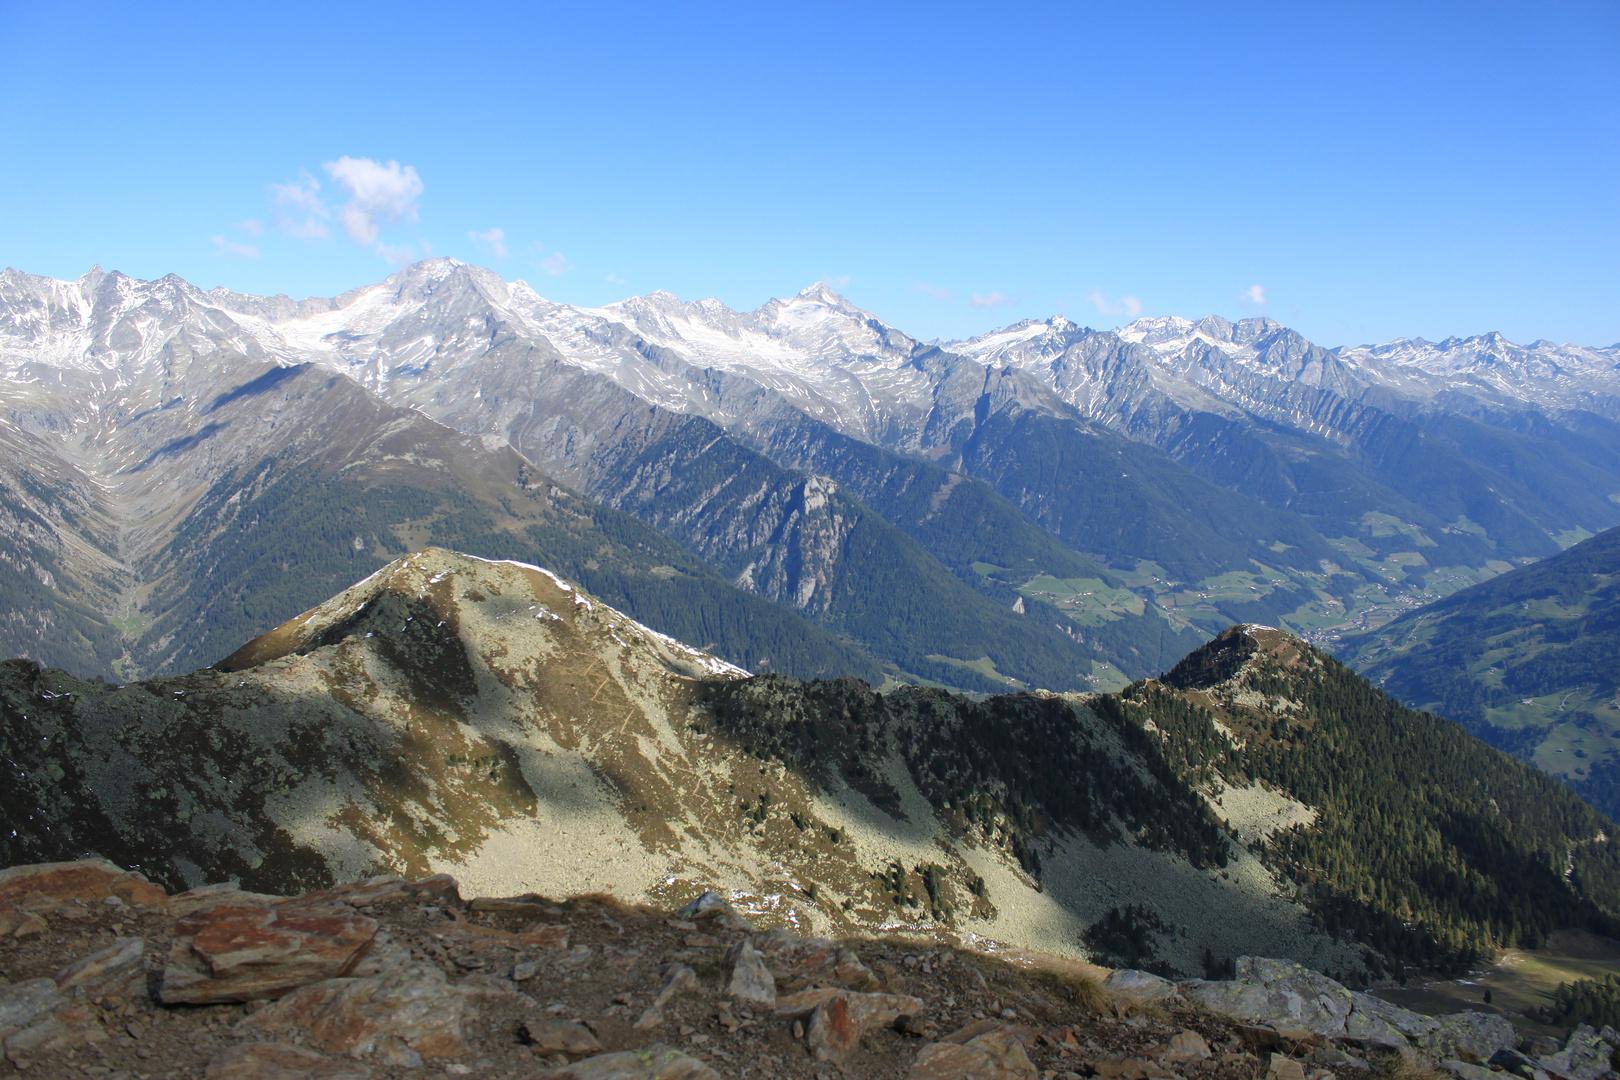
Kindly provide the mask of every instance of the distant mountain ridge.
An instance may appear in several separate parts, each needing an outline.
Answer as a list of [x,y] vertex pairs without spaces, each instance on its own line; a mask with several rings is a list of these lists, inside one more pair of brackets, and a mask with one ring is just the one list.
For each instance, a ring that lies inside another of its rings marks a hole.
[[[1493,338],[1376,350],[1322,350],[1272,321],[1143,319],[1117,332],[1088,330],[1057,317],[938,347],[903,334],[820,284],[747,314],[658,292],[594,310],[555,303],[483,269],[437,258],[336,298],[298,301],[198,290],[175,277],[145,283],[95,270],[76,283],[0,273],[0,389],[21,471],[10,489],[20,545],[67,543],[78,562],[113,561],[51,600],[38,572],[17,578],[34,628],[50,606],[145,614],[144,544],[177,526],[174,516],[137,525],[128,513],[177,488],[151,470],[180,468],[193,487],[220,462],[210,449],[223,429],[205,407],[274,366],[312,365],[341,372],[390,405],[428,416],[492,451],[509,444],[534,471],[656,528],[734,584],[812,621],[873,658],[860,669],[972,688],[1112,686],[1159,669],[1231,621],[1270,622],[1328,642],[1620,521],[1620,424],[1611,405],[1615,352],[1537,345],[1518,352]],[[127,490],[145,460],[149,488],[106,505],[96,488]],[[129,636],[103,619],[97,640]]]

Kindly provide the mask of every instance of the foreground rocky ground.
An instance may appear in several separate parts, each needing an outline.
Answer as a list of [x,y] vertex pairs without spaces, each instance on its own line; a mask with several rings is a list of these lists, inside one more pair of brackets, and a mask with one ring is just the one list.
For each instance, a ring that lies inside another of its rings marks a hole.
[[921,942],[835,942],[754,928],[711,893],[676,914],[628,907],[606,897],[465,899],[448,876],[409,882],[389,877],[287,899],[215,885],[172,896],[133,874],[95,860],[0,869],[0,1075],[231,1080],[420,1080],[448,1076],[598,1080],[708,1080],[715,1077],[872,1078],[1022,1080],[1092,1076],[1113,1080],[1319,1080],[1405,1073],[1439,1065],[1466,1080],[1498,1075],[1594,1080],[1607,1074],[1620,1034],[1579,1029],[1566,1044],[1522,1044],[1503,1018],[1477,1012],[1432,1019],[1396,1008],[1285,962],[1244,958],[1233,981],[1172,983],[1141,972],[1114,972],[1099,985],[1074,966],[1021,964]]

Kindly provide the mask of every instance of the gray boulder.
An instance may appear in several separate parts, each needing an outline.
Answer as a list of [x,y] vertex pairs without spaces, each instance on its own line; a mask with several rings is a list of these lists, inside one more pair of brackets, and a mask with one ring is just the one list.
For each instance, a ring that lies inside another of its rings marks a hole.
[[1518,1036],[1510,1023],[1502,1016],[1477,1012],[1463,1012],[1436,1018],[1436,1027],[1422,1038],[1421,1046],[1435,1059],[1442,1061],[1456,1058],[1488,1061],[1498,1050],[1516,1048]]
[[1601,1033],[1582,1023],[1571,1033],[1563,1049],[1554,1054],[1541,1057],[1537,1063],[1544,1070],[1572,1080],[1597,1080],[1613,1071],[1612,1057],[1620,1040],[1620,1035],[1607,1025]]
[[1111,972],[1103,981],[1103,988],[1118,996],[1141,1002],[1158,1001],[1173,996],[1177,991],[1177,985],[1171,981],[1150,973],[1131,969],[1122,969]]

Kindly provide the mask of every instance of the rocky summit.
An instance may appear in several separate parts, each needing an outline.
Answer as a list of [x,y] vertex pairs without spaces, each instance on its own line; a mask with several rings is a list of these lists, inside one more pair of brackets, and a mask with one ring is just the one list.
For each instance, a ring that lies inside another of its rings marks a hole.
[[557,901],[537,894],[465,900],[454,878],[384,876],[295,896],[267,895],[226,883],[171,893],[103,859],[12,867],[0,872],[0,1069],[26,1076],[222,1080],[374,1080],[463,1075],[502,1080],[713,1080],[720,1077],[893,1077],[911,1080],[1074,1080],[1330,1080],[1389,1074],[1437,1063],[1463,1080],[1484,1080],[1494,1067],[1522,1077],[1594,1080],[1607,1075],[1620,1033],[1579,1028],[1562,1047],[1524,1044],[1501,1016],[1471,1012],[1430,1018],[1392,1005],[1287,962],[1243,957],[1232,980],[1172,982],[1138,970],[1113,971],[1031,954],[998,956],[906,937],[838,941],[777,929],[760,933],[729,902],[709,892],[677,911],[624,903],[601,893]]

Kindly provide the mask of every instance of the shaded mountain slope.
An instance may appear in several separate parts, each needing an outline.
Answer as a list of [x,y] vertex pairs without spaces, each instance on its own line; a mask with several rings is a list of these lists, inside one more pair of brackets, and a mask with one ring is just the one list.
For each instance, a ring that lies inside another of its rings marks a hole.
[[1371,634],[1345,640],[1345,659],[1401,700],[1453,719],[1483,740],[1521,756],[1563,780],[1612,818],[1620,814],[1620,650],[1620,528],[1593,537],[1547,559],[1454,594],[1391,623]]

